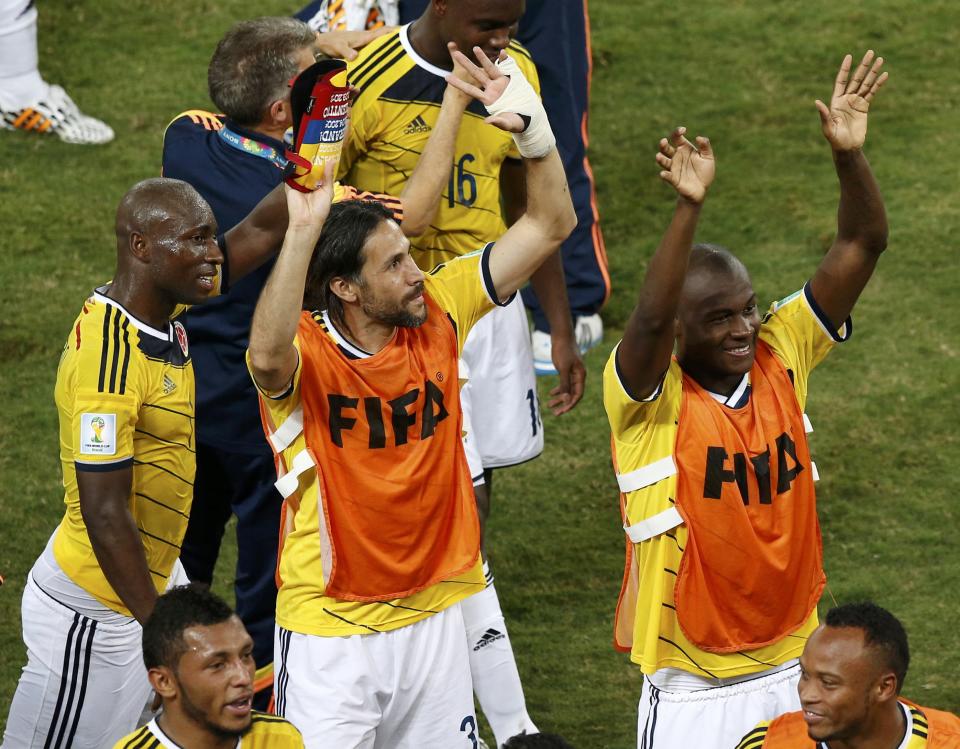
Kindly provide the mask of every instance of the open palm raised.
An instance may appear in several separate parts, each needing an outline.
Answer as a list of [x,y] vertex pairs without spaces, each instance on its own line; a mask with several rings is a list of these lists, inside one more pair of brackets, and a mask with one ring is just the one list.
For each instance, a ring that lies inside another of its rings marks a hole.
[[852,58],[849,54],[845,56],[837,75],[829,109],[820,99],[816,101],[824,135],[835,151],[847,151],[861,148],[865,141],[869,107],[874,96],[887,79],[888,73],[879,73],[884,61],[882,57],[874,58],[874,51],[868,50],[851,78],[850,73]]
[[657,164],[661,167],[660,178],[674,186],[680,196],[694,203],[702,202],[715,174],[715,163],[711,145],[706,137],[699,136],[695,138],[695,145],[685,137],[686,128],[678,127],[671,133],[670,137],[661,139],[656,157]]

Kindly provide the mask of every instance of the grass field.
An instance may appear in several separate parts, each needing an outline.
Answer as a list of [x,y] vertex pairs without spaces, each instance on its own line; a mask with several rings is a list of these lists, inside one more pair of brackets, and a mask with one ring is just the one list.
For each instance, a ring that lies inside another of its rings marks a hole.
[[[866,148],[888,203],[890,247],[855,314],[856,334],[813,378],[808,410],[816,427],[811,446],[822,476],[818,492],[830,589],[821,606],[869,597],[896,612],[908,627],[914,655],[905,693],[921,703],[959,711],[960,612],[960,454],[957,428],[960,351],[958,142],[955,134],[960,84],[953,75],[960,38],[960,14],[951,0],[874,0],[864,3],[708,0],[693,6],[637,0],[592,0],[594,71],[591,151],[615,290],[605,312],[608,340],[589,356],[589,391],[577,411],[558,420],[545,415],[548,445],[542,459],[498,475],[489,534],[493,561],[532,715],[542,728],[563,733],[580,749],[633,746],[640,673],[610,646],[612,614],[621,574],[623,544],[600,391],[601,367],[631,308],[644,268],[672,209],[671,191],[657,180],[653,157],[658,138],[678,123],[712,138],[719,172],[701,221],[700,239],[727,244],[747,262],[764,304],[801,287],[832,239],[838,190],[812,100],[827,97],[841,56],[872,47],[887,58],[891,79],[874,103]],[[215,43],[231,22],[255,11],[250,2],[41,1],[41,70],[49,80],[63,83],[83,108],[110,121],[118,140],[99,149],[64,145],[55,139],[0,133],[1,296],[6,308],[0,327],[0,575],[0,721],[4,721],[24,656],[18,608],[25,575],[62,513],[53,386],[60,347],[86,293],[110,275],[114,260],[113,213],[120,196],[138,179],[158,174],[163,126],[182,109],[208,106],[204,70]],[[256,12],[291,12],[293,4],[270,0],[256,4]],[[230,590],[228,559],[218,587]]]

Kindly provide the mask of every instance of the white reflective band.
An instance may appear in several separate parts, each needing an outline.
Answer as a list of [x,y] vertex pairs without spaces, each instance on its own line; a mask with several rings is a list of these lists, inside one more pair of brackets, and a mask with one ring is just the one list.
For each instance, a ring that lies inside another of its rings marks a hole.
[[282,476],[279,480],[275,482],[275,486],[284,499],[292,495],[298,488],[298,477],[305,471],[315,465],[313,459],[307,451],[303,450],[295,456],[289,471]]
[[811,461],[811,469],[812,473],[813,481],[819,481],[820,479],[819,473],[815,462]]
[[274,450],[279,453],[287,448],[303,430],[303,415],[302,406],[298,406],[268,438]]
[[639,543],[661,534],[683,523],[683,519],[675,507],[670,508],[631,526],[624,526],[624,530],[633,543]]
[[809,433],[813,432],[812,424],[809,418],[805,412],[802,415],[805,433],[809,434]]
[[633,491],[653,484],[663,479],[676,474],[677,470],[672,455],[664,458],[625,474],[616,474],[620,490],[625,493]]

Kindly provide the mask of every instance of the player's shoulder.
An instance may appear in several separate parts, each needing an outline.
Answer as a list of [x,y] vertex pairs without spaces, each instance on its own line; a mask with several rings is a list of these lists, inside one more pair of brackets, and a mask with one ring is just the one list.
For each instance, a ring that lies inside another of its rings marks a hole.
[[222,129],[224,125],[223,121],[224,115],[200,109],[191,109],[182,112],[172,119],[167,126],[167,131],[171,128],[188,129],[192,131],[214,131]]
[[400,38],[400,27],[377,38],[360,49],[356,58],[348,62],[348,75],[352,75],[368,67],[375,67],[383,63],[388,59],[403,51],[403,47]]
[[160,749],[162,745],[159,740],[152,732],[148,724],[121,738],[113,745],[113,749]]
[[763,746],[770,728],[770,721],[763,721],[757,725],[743,737],[737,745],[736,749],[759,749]]
[[512,57],[526,77],[532,82],[538,82],[539,80],[534,59],[529,51],[518,41],[514,39],[509,44],[507,50],[509,55]]
[[247,735],[252,739],[261,741],[252,745],[252,749],[260,749],[260,747],[277,747],[281,749],[290,749],[303,746],[302,736],[296,727],[285,718],[255,711],[252,714],[251,727]]

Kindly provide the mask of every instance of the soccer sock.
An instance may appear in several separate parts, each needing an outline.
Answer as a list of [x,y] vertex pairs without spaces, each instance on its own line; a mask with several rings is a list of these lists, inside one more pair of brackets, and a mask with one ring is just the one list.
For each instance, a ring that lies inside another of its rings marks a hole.
[[538,731],[527,712],[521,682],[498,598],[488,564],[484,560],[483,567],[488,583],[485,589],[461,602],[462,613],[465,620],[474,693],[493,732],[498,746],[523,731],[534,733]]
[[9,110],[17,110],[43,98],[47,92],[47,85],[40,75],[38,68],[37,31],[37,11],[28,0],[0,0],[0,107]]

